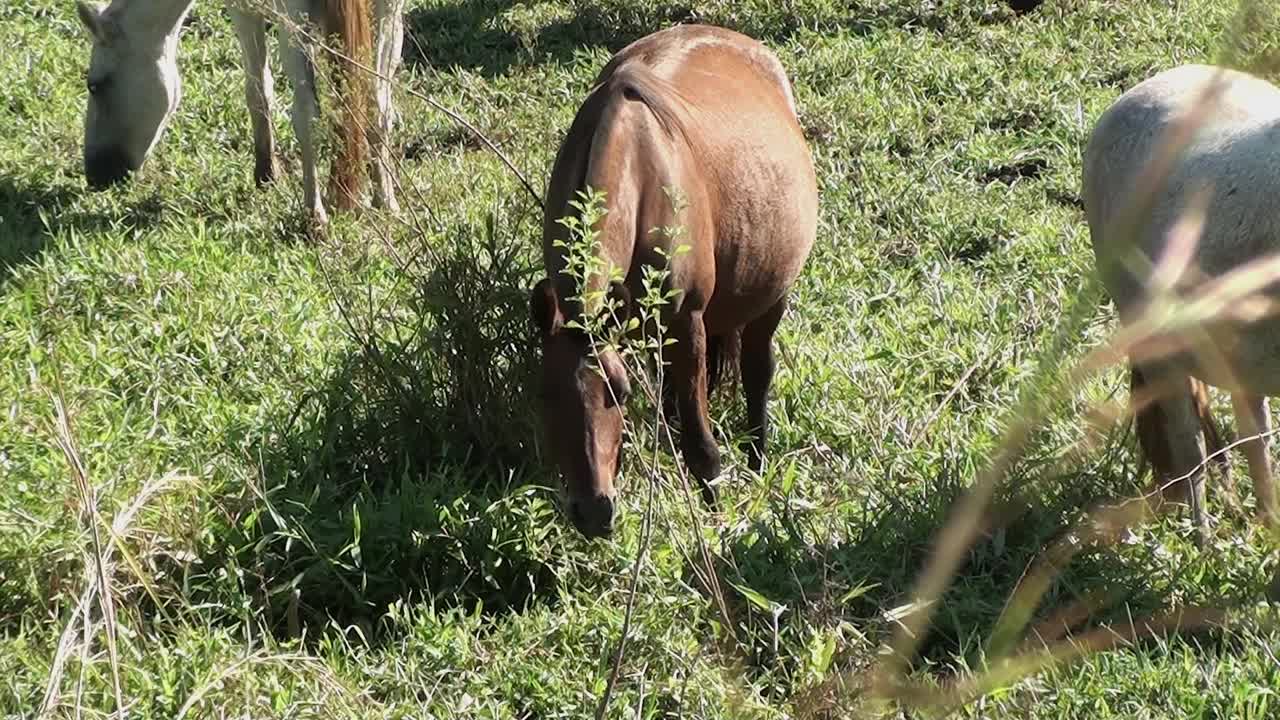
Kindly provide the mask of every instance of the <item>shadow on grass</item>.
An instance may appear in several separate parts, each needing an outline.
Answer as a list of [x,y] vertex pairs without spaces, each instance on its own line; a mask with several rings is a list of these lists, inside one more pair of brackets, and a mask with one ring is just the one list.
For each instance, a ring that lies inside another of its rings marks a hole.
[[355,348],[278,423],[279,431],[249,449],[261,470],[258,488],[244,496],[229,540],[205,563],[212,568],[236,567],[247,580],[237,592],[253,597],[270,627],[291,636],[312,625],[373,623],[395,602],[423,600],[433,605],[496,613],[520,611],[533,604],[552,602],[557,593],[557,534],[567,531],[536,449],[537,419],[532,380],[536,355],[526,301],[533,274],[526,249],[490,222],[487,231],[464,227],[438,241],[442,250],[425,263],[404,304],[382,313],[358,308],[363,287],[341,289]]
[[[799,615],[802,627],[833,627],[845,620],[857,627],[893,625],[888,616],[905,605],[932,550],[932,543],[962,492],[959,484],[943,478],[929,493],[892,501],[847,539],[825,544],[778,499],[767,521],[757,522],[726,549],[724,576],[787,608],[781,619]],[[1043,483],[1054,488],[1047,498],[1008,497],[990,511],[1004,533],[984,536],[970,550],[934,613],[932,626],[917,655],[916,666],[933,668],[941,680],[960,669],[958,657],[969,667],[978,667],[1009,599],[1028,569],[1063,532],[1069,519],[1116,491],[1078,476]],[[1141,618],[1169,607],[1173,594],[1183,594],[1182,603],[1195,603],[1195,595],[1229,604],[1250,602],[1245,586],[1225,591],[1211,582],[1188,593],[1175,567],[1155,578],[1151,570],[1169,565],[1156,547],[1135,547],[1119,552],[1107,547],[1079,553],[1055,579],[1037,606],[1028,627],[1071,607],[1092,609],[1070,615],[1074,629]],[[760,672],[775,674],[788,663],[769,649],[775,630],[767,613],[738,597],[736,603],[747,645],[757,649],[752,661]],[[1023,633],[996,641],[1007,653],[1022,638]]]
[[506,12],[520,5],[512,0],[479,0],[460,4],[409,11],[406,21],[405,62],[441,69],[460,67],[476,71],[488,79],[505,74],[515,65],[568,61],[580,47],[603,47],[615,52],[632,41],[673,23],[690,20],[693,14],[685,7],[669,8],[656,6],[644,9],[629,7],[610,8],[608,3],[583,3],[569,19],[556,20],[522,36],[512,24],[504,21]]
[[50,234],[74,196],[73,192],[65,186],[43,187],[22,184],[13,177],[0,176],[0,288],[4,285],[18,267],[39,257],[45,249]]
[[162,208],[158,199],[154,197],[117,214],[74,212],[69,209],[86,190],[64,184],[46,185],[25,184],[14,177],[0,176],[0,288],[5,285],[16,269],[39,258],[46,249],[50,237],[65,229],[73,229],[80,232],[99,232],[113,229],[146,227],[155,223],[161,216]]
[[547,10],[553,17],[549,22],[535,15],[540,9],[512,0],[465,0],[458,2],[411,10],[406,19],[405,62],[442,69],[458,66],[490,78],[505,74],[514,66],[568,61],[582,47],[604,48],[614,53],[634,40],[675,24],[699,23],[723,26],[770,43],[784,43],[804,28],[825,32],[846,32],[863,36],[886,30],[924,31],[945,34],[959,28],[1008,20],[1013,13],[950,4],[853,2],[816,9],[807,15],[800,15],[783,3],[751,2],[749,12],[730,6],[703,10],[687,0],[662,0],[638,5],[626,0],[584,0],[559,13]]

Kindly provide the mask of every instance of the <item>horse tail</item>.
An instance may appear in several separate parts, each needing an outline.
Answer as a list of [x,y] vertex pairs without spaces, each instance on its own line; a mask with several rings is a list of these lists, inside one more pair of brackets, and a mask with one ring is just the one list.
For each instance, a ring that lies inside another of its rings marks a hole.
[[707,341],[707,360],[708,394],[715,391],[723,380],[729,389],[733,388],[739,378],[742,328],[736,328],[727,334],[709,337]]
[[1226,447],[1220,428],[1212,412],[1208,392],[1208,385],[1191,377],[1190,382],[1193,401],[1205,441],[1207,458],[1216,463],[1224,470],[1230,465],[1225,451]]
[[338,83],[340,108],[339,125],[340,149],[331,167],[330,192],[335,197],[337,208],[350,209],[356,206],[367,158],[367,134],[370,91],[369,78],[365,68],[372,53],[371,0],[326,0],[324,12],[325,28],[328,34],[338,36],[342,56],[339,60]]
[[[1173,451],[1169,443],[1164,412],[1154,396],[1161,388],[1148,388],[1149,382],[1138,368],[1130,367],[1130,382],[1131,400],[1135,406],[1135,427],[1143,458],[1150,465],[1159,482],[1167,481],[1174,477]],[[1188,386],[1205,443],[1206,456],[1224,468],[1228,465],[1222,433],[1211,409],[1207,385],[1194,378],[1187,378]]]

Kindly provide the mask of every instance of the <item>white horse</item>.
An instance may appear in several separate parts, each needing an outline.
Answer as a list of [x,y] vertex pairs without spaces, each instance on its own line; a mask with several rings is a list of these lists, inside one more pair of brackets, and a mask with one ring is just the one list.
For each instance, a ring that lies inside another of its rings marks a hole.
[[[1188,65],[1160,73],[1125,92],[1099,119],[1084,154],[1083,195],[1097,267],[1104,285],[1116,305],[1122,323],[1134,321],[1148,295],[1151,264],[1140,270],[1120,256],[1134,248],[1151,260],[1163,257],[1174,227],[1199,191],[1207,193],[1203,228],[1189,264],[1207,281],[1280,251],[1280,89],[1248,74],[1202,65]],[[1190,496],[1195,525],[1202,535],[1207,533],[1202,469],[1206,455],[1204,440],[1217,444],[1202,382],[1230,391],[1241,437],[1262,436],[1244,443],[1259,515],[1273,525],[1278,519],[1266,436],[1270,426],[1267,396],[1280,395],[1280,317],[1273,314],[1251,321],[1227,319],[1204,329],[1210,342],[1163,359],[1130,358],[1132,390],[1153,392],[1156,399],[1137,411],[1136,422],[1141,447],[1161,483],[1190,477]],[[1175,160],[1166,183],[1156,193],[1151,213],[1133,236],[1112,238],[1106,233],[1135,196],[1137,178],[1153,159],[1162,136],[1201,101],[1212,84],[1217,95],[1183,153]],[[1269,300],[1280,299],[1280,293],[1274,284],[1265,290]]]
[[[389,137],[394,120],[391,82],[401,59],[404,0],[226,0],[238,36],[247,77],[246,94],[254,135],[255,179],[259,184],[271,181],[277,173],[271,116],[273,92],[266,45],[266,18],[264,12],[252,9],[248,2],[268,3],[279,20],[281,55],[294,89],[292,124],[301,149],[304,205],[312,220],[321,225],[328,219],[317,185],[315,122],[319,115],[314,66],[304,38],[295,32],[338,37],[333,49],[346,55],[340,86],[344,89],[339,134],[342,147],[331,168],[331,188],[340,207],[352,207],[356,200],[367,152],[375,205],[396,210]],[[97,190],[124,180],[141,165],[156,144],[180,101],[181,85],[177,64],[178,39],[185,19],[195,0],[115,0],[102,9],[77,0],[78,15],[94,41],[86,82],[90,97],[85,121],[84,163],[88,185]],[[373,99],[377,116],[368,123],[365,110]],[[372,76],[353,62],[375,71]]]

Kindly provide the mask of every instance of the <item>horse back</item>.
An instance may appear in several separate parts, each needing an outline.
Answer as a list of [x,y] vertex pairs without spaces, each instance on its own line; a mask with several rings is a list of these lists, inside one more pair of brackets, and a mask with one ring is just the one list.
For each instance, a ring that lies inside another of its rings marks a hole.
[[1206,97],[1205,92],[1220,77],[1221,91],[1182,153],[1174,159],[1164,184],[1156,190],[1150,212],[1140,219],[1139,249],[1152,258],[1161,256],[1172,228],[1185,214],[1194,195],[1207,192],[1207,215],[1193,257],[1199,270],[1215,276],[1268,253],[1280,251],[1280,214],[1273,209],[1280,187],[1280,89],[1244,73],[1200,65],[1188,65],[1160,73],[1126,92],[1101,116],[1090,137],[1084,157],[1083,198],[1095,254],[1104,271],[1103,282],[1123,296],[1116,301],[1124,305],[1142,283],[1104,258],[1125,239],[1108,234],[1121,213],[1137,199],[1143,172],[1151,166],[1169,132]]
[[[1269,83],[1241,72],[1191,64],[1160,73],[1128,90],[1098,120],[1085,151],[1083,197],[1099,275],[1122,320],[1130,320],[1143,305],[1152,264],[1122,262],[1130,241],[1150,261],[1163,257],[1177,224],[1184,218],[1198,193],[1206,201],[1204,217],[1191,254],[1187,279],[1196,283],[1223,275],[1280,251],[1280,215],[1275,202],[1280,192],[1280,91]],[[1219,350],[1228,354],[1230,372],[1200,363],[1190,352],[1168,360],[1213,385],[1229,388],[1240,382],[1265,393],[1280,392],[1280,318],[1270,317],[1239,327],[1223,317],[1212,329],[1234,333],[1237,342],[1219,344]],[[1164,138],[1207,97],[1211,97],[1203,119],[1180,154],[1174,158],[1164,183],[1156,189],[1149,210],[1139,218],[1135,233],[1123,236],[1115,232],[1121,213],[1130,209],[1139,194],[1141,178],[1161,151]],[[1280,286],[1266,290],[1273,300],[1280,300]],[[1220,81],[1214,96],[1205,92]]]
[[[776,303],[797,276],[816,235],[817,196],[812,160],[795,112],[791,90],[779,62],[762,44],[729,30],[699,26],[679,26],[639,40],[618,53],[603,70],[561,148],[552,179],[543,243],[550,272],[562,262],[552,245],[562,232],[552,227],[574,190],[587,185],[606,190],[611,197],[602,240],[614,263],[628,269],[629,285],[638,282],[643,264],[660,261],[658,250],[670,256],[676,244],[690,246],[671,263],[671,285],[683,291],[681,303],[687,310],[706,310],[708,326],[740,326]],[[688,205],[682,213],[671,207],[673,187]],[[676,239],[652,227],[678,227],[683,231]]]

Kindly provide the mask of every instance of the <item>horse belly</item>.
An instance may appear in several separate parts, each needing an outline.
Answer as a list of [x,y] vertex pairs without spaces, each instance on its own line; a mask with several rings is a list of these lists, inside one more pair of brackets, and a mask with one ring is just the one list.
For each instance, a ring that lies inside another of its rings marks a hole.
[[[798,152],[806,153],[793,159],[782,157],[772,162],[751,163],[739,176],[722,185],[736,190],[722,193],[715,241],[716,285],[706,315],[708,324],[731,329],[741,326],[762,315],[786,294],[799,276],[811,250],[816,236],[817,210],[816,184],[806,150],[801,145]],[[760,158],[766,151],[761,149],[755,157]]]
[[718,253],[716,260],[716,286],[704,315],[704,321],[711,333],[727,332],[742,326],[761,316],[785,296],[799,275],[813,239],[779,231],[742,239],[735,243],[727,243],[726,251]]
[[1267,319],[1248,326],[1220,331],[1221,337],[1214,337],[1213,352],[1199,352],[1182,359],[1181,363],[1192,375],[1213,386],[1229,391],[1268,396],[1280,396],[1280,319]]

